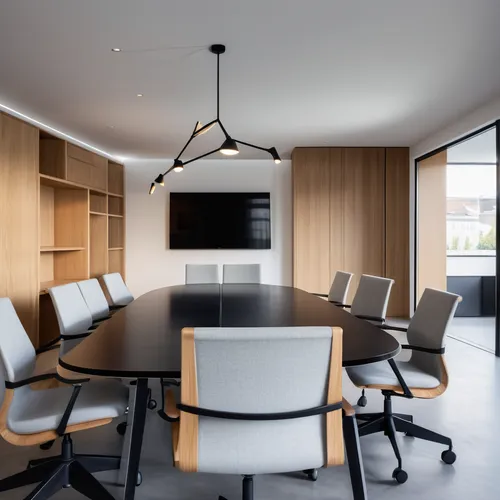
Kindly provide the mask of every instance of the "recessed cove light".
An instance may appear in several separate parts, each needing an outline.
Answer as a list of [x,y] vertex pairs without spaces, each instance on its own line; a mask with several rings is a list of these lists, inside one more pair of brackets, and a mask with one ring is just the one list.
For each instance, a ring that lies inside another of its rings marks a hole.
[[69,140],[88,149],[112,159],[117,159],[117,157],[92,145],[80,140],[75,137],[65,133],[60,130],[53,127],[34,118],[4,104],[0,103],[0,111],[3,110],[10,114],[38,127],[43,130],[53,133],[58,136]]
[[112,50],[111,48],[112,52],[121,52],[121,49],[119,48],[112,48]]
[[143,97],[143,94],[142,93],[138,93],[137,96],[138,97]]

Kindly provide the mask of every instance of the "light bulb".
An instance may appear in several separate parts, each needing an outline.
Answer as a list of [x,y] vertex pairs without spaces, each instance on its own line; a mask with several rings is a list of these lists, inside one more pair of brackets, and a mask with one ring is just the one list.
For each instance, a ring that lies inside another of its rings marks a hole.
[[225,155],[235,155],[239,153],[239,151],[236,143],[232,138],[228,137],[227,138],[221,146],[220,148],[220,152]]

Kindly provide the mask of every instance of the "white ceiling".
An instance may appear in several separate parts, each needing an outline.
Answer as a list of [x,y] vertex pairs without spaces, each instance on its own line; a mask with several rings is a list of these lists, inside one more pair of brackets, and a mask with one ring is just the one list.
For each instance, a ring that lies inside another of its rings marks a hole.
[[[231,136],[267,147],[274,145],[287,158],[295,146],[356,145],[412,145],[461,116],[500,94],[500,65],[497,61],[500,47],[500,0],[307,0],[42,0],[0,0],[0,102],[60,129],[110,153],[131,158],[174,158],[191,132],[197,119],[205,123],[215,116],[215,57],[202,47],[224,42],[229,48],[221,58],[221,116]],[[223,135],[211,131],[190,147],[187,156],[200,154],[220,145]],[[260,158],[262,153],[242,148],[240,158]],[[111,47],[122,47],[122,53],[111,53]]]

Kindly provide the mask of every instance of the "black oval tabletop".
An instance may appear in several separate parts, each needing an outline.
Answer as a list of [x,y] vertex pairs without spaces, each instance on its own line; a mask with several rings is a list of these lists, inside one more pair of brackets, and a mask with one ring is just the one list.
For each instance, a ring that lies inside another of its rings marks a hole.
[[186,327],[267,327],[312,326],[338,326],[343,328],[343,366],[361,365],[390,359],[400,352],[400,345],[394,337],[377,327],[324,300],[302,290],[290,287],[269,285],[181,285],[154,290],[141,296],[124,308],[117,312],[91,335],[59,360],[62,367],[81,373],[117,377],[143,378],[180,377],[181,361],[181,328]]

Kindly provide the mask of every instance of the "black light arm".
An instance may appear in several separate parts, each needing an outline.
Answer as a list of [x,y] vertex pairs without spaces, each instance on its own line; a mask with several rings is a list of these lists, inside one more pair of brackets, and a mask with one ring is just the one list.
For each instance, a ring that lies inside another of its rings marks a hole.
[[184,165],[186,165],[193,162],[210,155],[215,153],[219,151],[220,147],[209,152],[184,162]]
[[204,129],[205,129],[210,126],[218,120],[213,120],[213,121],[202,127],[200,128],[202,129],[197,130],[197,127],[199,122],[197,122],[190,137],[183,148],[182,149],[175,159],[176,160],[178,160],[184,152],[194,138],[198,135],[202,134]]
[[235,142],[240,144],[260,150],[264,151],[272,155],[272,156],[275,161],[275,162],[280,163],[281,159],[275,147],[268,148],[264,148],[256,145],[235,139]]
[[264,151],[269,152],[269,149],[258,146],[242,141],[235,139],[235,142],[240,144],[254,148],[260,150]]
[[217,118],[217,122],[218,122],[226,138],[229,138],[230,137],[226,130],[221,121]]

